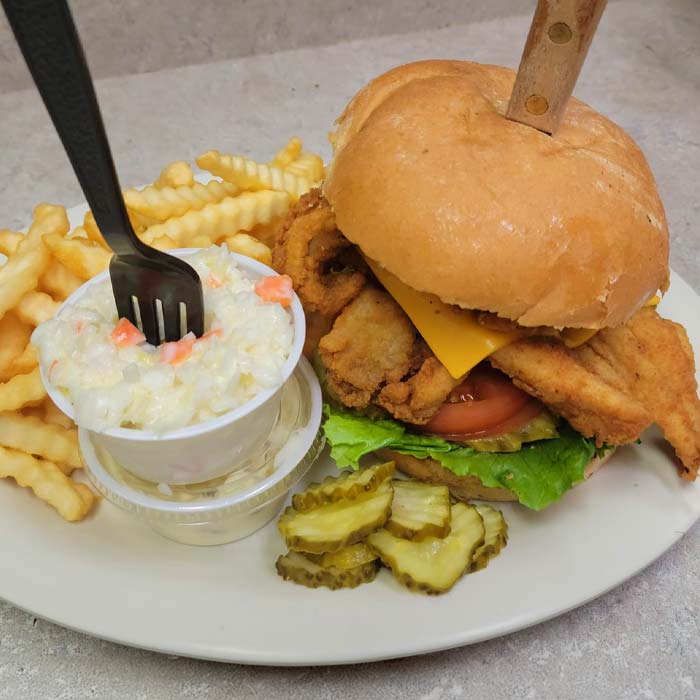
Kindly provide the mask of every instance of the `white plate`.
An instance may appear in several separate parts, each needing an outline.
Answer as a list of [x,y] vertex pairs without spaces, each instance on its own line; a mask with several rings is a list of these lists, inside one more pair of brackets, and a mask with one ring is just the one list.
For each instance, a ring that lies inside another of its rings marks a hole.
[[[427,597],[407,592],[384,570],[375,582],[350,591],[310,590],[281,580],[274,571],[274,560],[284,549],[273,523],[245,540],[219,548],[188,547],[164,540],[108,503],[101,503],[95,516],[80,524],[66,524],[32,495],[8,482],[0,483],[0,596],[40,617],[105,639],[173,654],[252,664],[309,665],[361,662],[441,650],[495,637],[543,621],[580,605],[618,585],[662,555],[700,516],[700,485],[679,480],[669,448],[654,429],[643,436],[643,445],[621,448],[602,471],[541,514],[507,504],[503,508],[511,530],[508,548],[483,571],[466,577],[446,596]],[[686,325],[695,353],[700,347],[700,297],[675,274],[660,312]],[[324,456],[309,476],[314,480],[334,471],[334,465]],[[84,207],[70,212],[78,220]]]

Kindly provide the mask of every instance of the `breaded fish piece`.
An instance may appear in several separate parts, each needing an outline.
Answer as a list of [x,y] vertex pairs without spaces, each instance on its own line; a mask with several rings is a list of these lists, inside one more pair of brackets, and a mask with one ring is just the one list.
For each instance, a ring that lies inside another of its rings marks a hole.
[[536,397],[570,422],[573,427],[587,437],[594,437],[598,444],[622,444],[635,440],[651,422],[658,424],[680,460],[679,474],[685,479],[694,480],[700,467],[700,407],[692,349],[682,326],[659,316],[655,309],[645,307],[624,325],[601,330],[586,343],[575,349],[569,349],[554,339],[528,337],[496,352],[490,359],[491,364],[511,377],[516,385]]
[[574,353],[584,367],[617,388],[626,392],[640,402],[649,412],[675,450],[682,467],[679,471],[683,478],[693,480],[697,477],[700,461],[700,403],[695,375],[695,365],[691,346],[684,328],[680,325],[659,316],[655,309],[645,307],[623,326],[602,330]]
[[423,424],[429,421],[444,402],[449,394],[459,382],[452,377],[444,366],[433,356],[429,356],[423,362],[416,374],[404,381],[387,384],[380,392],[376,400],[377,404],[382,407],[399,420],[416,424]]
[[337,318],[332,330],[319,343],[319,357],[325,369],[326,388],[345,405],[362,410],[374,402],[400,421],[418,424],[427,423],[458,383],[435,357],[421,338],[408,317],[390,295],[383,290],[367,286]]
[[325,368],[327,386],[345,405],[355,408],[366,408],[384,385],[402,380],[415,364],[416,331],[408,317],[386,292],[368,286],[343,310],[336,320],[331,331],[321,339],[318,349],[320,358]]
[[586,368],[573,353],[557,340],[531,337],[525,338],[497,351],[489,359],[492,365],[512,378],[514,384],[540,400],[557,414],[562,416],[579,432],[587,437],[594,437],[598,445],[606,443],[616,445],[633,441],[652,423],[652,416],[642,403],[623,390],[610,385],[604,378]]

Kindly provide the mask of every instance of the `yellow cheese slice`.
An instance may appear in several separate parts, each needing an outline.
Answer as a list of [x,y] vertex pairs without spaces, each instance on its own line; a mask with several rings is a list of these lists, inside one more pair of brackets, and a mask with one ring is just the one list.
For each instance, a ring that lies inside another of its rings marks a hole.
[[[474,312],[444,303],[437,296],[417,291],[406,285],[394,275],[371,260],[365,259],[376,277],[409,317],[436,356],[454,378],[459,378],[497,350],[508,345],[522,336],[517,332],[501,332],[488,329],[479,324]],[[598,331],[584,328],[566,328],[561,331],[561,338],[567,347],[574,348],[587,342]],[[655,295],[644,306],[656,306],[661,299]]]
[[[597,330],[594,330],[582,328],[566,328],[561,331],[561,337],[566,346],[570,348],[575,348],[585,343],[597,333]],[[644,304],[645,307],[657,306],[661,300],[659,296],[655,295]]]
[[475,313],[443,302],[435,295],[419,292],[406,285],[395,276],[371,260],[366,261],[379,281],[402,308],[409,317],[436,356],[454,378],[459,378],[492,353],[518,339],[519,334],[499,332],[485,328],[477,322]]

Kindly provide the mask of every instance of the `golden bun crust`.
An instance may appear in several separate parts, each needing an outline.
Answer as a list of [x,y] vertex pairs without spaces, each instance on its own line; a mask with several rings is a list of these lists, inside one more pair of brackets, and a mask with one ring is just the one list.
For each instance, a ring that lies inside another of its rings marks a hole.
[[[389,461],[393,460],[399,470],[411,477],[434,484],[444,484],[448,487],[453,497],[461,501],[479,500],[498,501],[503,502],[518,501],[517,497],[512,491],[502,488],[484,486],[476,476],[458,476],[443,467],[436,461],[429,458],[421,459],[408,455],[395,452],[389,449],[383,449],[377,452],[381,458]],[[611,450],[602,457],[594,457],[586,469],[585,474],[587,479],[604,465],[615,451]]]
[[516,73],[503,67],[456,61],[426,61],[401,66],[373,80],[355,96],[337,122],[338,128],[331,138],[336,151],[323,190],[334,209],[339,229],[366,254],[415,289],[436,294],[446,303],[493,312],[527,326],[581,327],[596,328],[621,324],[660,288],[668,286],[668,234],[664,210],[646,160],[635,142],[618,126],[578,99],[571,99],[559,131],[553,137],[503,117]]

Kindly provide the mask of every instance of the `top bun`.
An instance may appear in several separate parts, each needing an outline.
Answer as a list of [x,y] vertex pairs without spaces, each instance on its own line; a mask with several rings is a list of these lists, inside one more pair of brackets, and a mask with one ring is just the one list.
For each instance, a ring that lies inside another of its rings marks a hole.
[[458,61],[427,61],[403,65],[373,80],[355,96],[337,122],[338,130],[330,137],[336,151],[323,190],[334,209],[339,229],[367,255],[412,287],[465,308],[490,311],[526,326],[583,327],[594,329],[623,323],[655,293],[668,287],[668,233],[664,211],[650,169],[639,147],[621,128],[579,100],[572,98],[558,132],[553,137],[504,117],[516,73],[508,68]]

